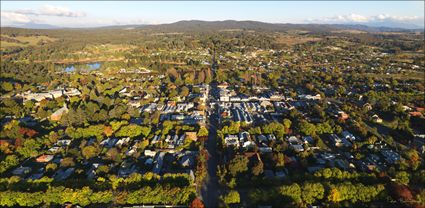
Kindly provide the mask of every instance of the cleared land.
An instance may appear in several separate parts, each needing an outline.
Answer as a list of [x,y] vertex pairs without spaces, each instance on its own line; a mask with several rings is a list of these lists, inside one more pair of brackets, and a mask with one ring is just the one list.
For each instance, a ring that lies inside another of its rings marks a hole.
[[56,40],[55,38],[51,38],[47,36],[19,36],[13,37],[6,35],[1,35],[1,40],[0,42],[1,48],[14,47],[24,47],[33,46],[37,45],[40,41],[45,42],[52,42]]
[[316,42],[322,40],[321,38],[309,37],[303,37],[287,35],[278,35],[276,38],[276,43],[280,44],[284,44],[290,46],[304,43],[311,42]]

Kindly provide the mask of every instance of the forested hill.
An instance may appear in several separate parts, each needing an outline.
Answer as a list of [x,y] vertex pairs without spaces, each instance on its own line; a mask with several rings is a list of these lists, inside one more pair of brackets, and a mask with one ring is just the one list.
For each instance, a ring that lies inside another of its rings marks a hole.
[[181,21],[169,24],[153,25],[143,27],[146,29],[164,31],[186,32],[189,31],[207,31],[230,30],[243,30],[266,31],[281,31],[296,30],[319,31],[328,31],[337,29],[339,28],[327,25],[309,24],[275,24],[256,21],[236,21],[232,20],[220,21],[207,21],[192,20],[188,21]]
[[[278,24],[255,21],[237,21],[233,20],[215,21],[187,20],[189,21],[181,21],[169,24],[149,25],[118,25],[93,28],[82,28],[48,29],[50,31],[74,31],[76,30],[89,32],[90,31],[96,31],[100,30],[104,31],[117,30],[128,30],[126,31],[137,30],[159,32],[206,32],[240,30],[267,31],[265,32],[284,32],[294,30],[313,32],[327,32],[331,31],[352,29],[353,30],[359,30],[369,32],[407,31],[421,31],[419,30],[410,30],[398,28],[378,27],[373,27],[362,25],[348,25],[326,24]],[[4,27],[2,29],[2,33],[12,30],[23,31],[47,32],[46,29],[28,29],[22,28]]]
[[187,21],[181,21],[169,24],[153,25],[147,25],[142,28],[148,29],[172,32],[171,31],[177,32],[198,31],[206,31],[229,30],[244,30],[267,31],[275,31],[282,32],[292,30],[296,30],[316,32],[327,32],[337,30],[344,30],[351,29],[360,30],[368,32],[400,31],[410,31],[408,30],[399,28],[377,27],[371,27],[363,25],[347,25],[325,24],[278,24],[268,23],[256,21],[237,21],[233,20],[217,21],[209,21],[191,20]]

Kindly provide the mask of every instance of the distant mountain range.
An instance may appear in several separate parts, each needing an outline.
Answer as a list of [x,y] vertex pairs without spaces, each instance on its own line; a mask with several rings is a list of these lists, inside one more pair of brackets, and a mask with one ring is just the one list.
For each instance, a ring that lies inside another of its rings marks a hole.
[[[374,22],[362,24],[305,24],[291,24],[287,23],[283,24],[277,23],[268,23],[256,21],[237,21],[233,20],[217,21],[186,20],[184,21],[180,21],[168,24],[150,25],[116,25],[97,27],[95,28],[110,29],[144,29],[156,31],[167,32],[211,31],[222,30],[238,29],[245,30],[270,31],[304,30],[310,30],[318,32],[323,32],[333,30],[349,29],[360,30],[371,32],[405,31],[424,31],[424,29],[416,25],[400,23],[398,22]],[[16,27],[20,28],[35,29],[61,29],[62,27],[46,24],[27,23]]]
[[[424,29],[424,26],[420,26],[412,23],[399,22],[399,21],[386,20],[384,21],[373,21],[365,23],[362,23],[363,25],[371,27],[380,27],[406,29],[410,29],[417,30]],[[352,23],[350,24],[354,24],[356,23]]]
[[27,23],[15,26],[15,27],[19,28],[32,29],[59,29],[63,27],[61,27],[48,24],[41,24],[35,23],[29,22],[31,23]]

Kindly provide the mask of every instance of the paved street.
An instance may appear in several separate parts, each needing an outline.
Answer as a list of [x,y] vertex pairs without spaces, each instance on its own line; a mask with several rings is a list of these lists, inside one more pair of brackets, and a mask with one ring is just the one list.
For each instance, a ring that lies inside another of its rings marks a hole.
[[[216,173],[217,169],[218,159],[217,161],[218,156],[217,145],[217,136],[218,116],[215,107],[210,111],[211,113],[208,118],[209,128],[209,136],[207,141],[205,144],[205,148],[207,149],[209,157],[207,164],[207,169],[208,171],[206,179],[201,191],[202,198],[207,208],[218,207],[219,187],[218,182],[218,178]],[[212,89],[210,91],[211,93],[217,90],[215,84],[211,85]]]

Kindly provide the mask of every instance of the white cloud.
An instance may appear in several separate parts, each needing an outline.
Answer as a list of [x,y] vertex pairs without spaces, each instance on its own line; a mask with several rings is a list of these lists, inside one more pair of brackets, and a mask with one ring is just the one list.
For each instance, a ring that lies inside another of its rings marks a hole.
[[24,15],[46,16],[50,16],[67,17],[82,17],[86,16],[86,13],[81,11],[73,11],[65,7],[55,6],[49,5],[45,5],[40,8],[36,10],[29,9],[25,9],[13,11],[13,12],[18,13]]
[[64,7],[48,5],[45,5],[37,9],[24,9],[9,11],[1,11],[1,26],[14,26],[23,24],[28,23],[42,23],[54,21],[59,22],[66,22],[67,19],[80,20],[81,18],[86,16],[86,13],[81,11],[73,11],[68,8]]
[[421,18],[417,16],[393,16],[386,14],[379,14],[381,15],[373,16],[372,19],[373,20],[377,21],[382,20],[380,21],[385,20],[402,21],[409,21],[418,20]]
[[423,17],[413,16],[397,16],[385,14],[381,14],[373,16],[366,16],[358,14],[350,14],[346,15],[340,15],[329,17],[325,17],[317,19],[311,19],[307,20],[307,22],[314,23],[363,23],[381,21],[397,21],[401,22],[406,21],[415,21],[423,19]]
[[3,23],[3,20],[7,22],[16,23],[27,23],[32,22],[32,19],[25,15],[19,13],[6,11],[2,11],[1,14],[1,19]]
[[50,5],[44,5],[40,10],[40,14],[42,15],[55,16],[74,17],[83,17],[87,15],[83,12],[79,11],[72,11],[67,8],[63,7],[54,6]]

